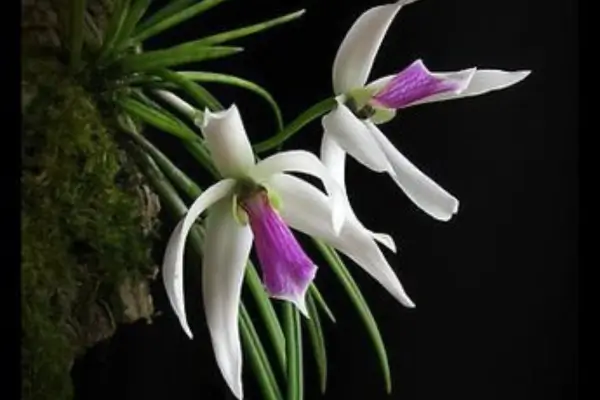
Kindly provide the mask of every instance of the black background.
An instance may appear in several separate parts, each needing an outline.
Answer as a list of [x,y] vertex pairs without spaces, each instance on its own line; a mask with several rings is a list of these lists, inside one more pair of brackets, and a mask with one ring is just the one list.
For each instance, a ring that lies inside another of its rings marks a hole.
[[[530,69],[534,71],[525,81],[505,90],[480,97],[410,108],[382,128],[394,144],[421,169],[461,200],[459,213],[448,223],[435,221],[413,206],[387,175],[373,173],[351,160],[347,166],[347,183],[355,211],[370,229],[391,233],[400,248],[397,255],[385,252],[418,308],[407,311],[356,266],[350,265],[371,307],[387,346],[393,381],[393,394],[386,396],[376,357],[362,324],[332,273],[321,267],[317,280],[337,316],[337,325],[325,322],[329,362],[329,380],[326,398],[415,399],[577,399],[578,331],[577,275],[578,271],[578,197],[577,54],[575,2],[532,0],[516,2],[473,0],[421,0],[401,10],[391,27],[377,58],[371,79],[398,71],[419,57],[434,71],[451,71],[473,66],[511,70]],[[331,95],[331,67],[338,45],[356,17],[380,1],[276,1],[228,2],[149,43],[148,48],[168,45],[270,18],[305,7],[308,13],[298,21],[236,42],[247,50],[229,59],[186,68],[231,73],[264,85],[280,103],[287,122],[318,101]],[[204,325],[199,295],[187,284],[188,302],[196,340],[188,341],[167,304],[159,279],[155,289],[155,302],[163,314],[151,326],[140,323],[120,329],[114,340],[91,351],[74,369],[78,398],[177,399],[233,399],[218,372]],[[259,98],[238,89],[209,86],[225,105],[237,102],[251,137],[255,141],[271,136],[275,124],[268,108]],[[285,146],[318,151],[321,129],[316,121]],[[309,347],[305,347],[306,399],[319,399],[316,369]],[[156,138],[188,172],[194,165],[171,138]],[[244,383],[248,400],[260,398],[247,361]]]

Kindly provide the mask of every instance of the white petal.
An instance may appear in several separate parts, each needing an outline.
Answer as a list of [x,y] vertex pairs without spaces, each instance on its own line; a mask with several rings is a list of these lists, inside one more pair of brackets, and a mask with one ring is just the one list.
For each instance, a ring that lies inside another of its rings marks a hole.
[[333,66],[333,85],[335,94],[345,93],[353,89],[364,86],[368,78],[378,51],[385,35],[393,19],[402,6],[411,3],[416,0],[403,0],[395,3],[373,7],[362,14],[354,23],[343,40],[336,55]]
[[[504,89],[521,81],[529,75],[532,71],[513,71],[491,70],[479,70],[475,68],[472,68],[454,72],[443,72],[432,73],[432,75],[445,79],[455,80],[459,83],[457,90],[443,93],[439,93],[414,102],[405,107],[434,102],[437,102],[481,95],[492,91]],[[391,81],[395,75],[391,75],[379,79],[366,86],[370,89],[381,89]]]
[[176,314],[185,333],[191,338],[193,336],[188,324],[185,311],[184,293],[183,286],[183,272],[184,252],[187,235],[197,217],[207,208],[230,193],[236,182],[227,178],[218,182],[210,187],[197,198],[192,205],[185,216],[179,223],[171,235],[166,248],[163,263],[163,280],[170,303]]
[[384,233],[380,233],[374,232],[364,226],[358,218],[351,207],[348,202],[348,209],[347,213],[351,216],[349,218],[368,234],[375,240],[396,254],[397,248],[394,239],[389,235]]
[[268,180],[272,175],[284,172],[296,172],[308,174],[319,178],[323,183],[329,195],[334,211],[331,217],[334,231],[339,231],[344,220],[345,214],[344,200],[345,196],[344,192],[340,186],[331,175],[329,171],[315,155],[306,151],[298,150],[278,153],[263,160],[256,164],[249,174],[253,178],[259,182]]
[[394,240],[390,235],[382,233],[378,233],[368,230],[368,231],[373,238],[375,240],[387,248],[391,251],[395,253],[397,252],[397,248]]
[[333,178],[338,182],[345,192],[345,165],[346,153],[328,133],[324,131],[321,144],[320,155],[321,160],[328,169]]
[[206,109],[201,128],[204,135],[214,163],[220,173],[226,177],[238,177],[243,176],[248,169],[254,165],[254,157],[251,145],[248,138],[239,112],[235,104],[227,110],[213,113]]
[[238,399],[243,399],[242,378],[242,355],[238,324],[239,306],[245,267],[251,249],[253,238],[252,231],[248,225],[242,226],[235,221],[232,214],[232,200],[228,198],[223,200],[212,207],[208,214],[206,236],[204,244],[203,271],[202,277],[204,285],[202,289],[206,319],[215,353],[217,363],[226,382]]
[[338,106],[328,114],[322,118],[322,124],[325,131],[329,138],[335,140],[340,147],[351,155],[359,162],[375,172],[390,171],[390,166],[384,154],[378,144],[373,138],[364,122],[359,119],[338,99]]
[[[346,196],[347,206],[348,207],[347,212],[355,216],[355,214],[349,202],[349,199],[346,191],[345,178],[345,166],[346,152],[325,132],[323,133],[321,145],[321,159],[332,175],[340,185]],[[383,233],[376,233],[369,230],[365,227],[372,236],[376,240],[385,246],[393,252],[396,252],[396,246],[392,237]]]
[[369,232],[351,215],[347,218],[339,234],[335,234],[329,225],[324,223],[330,217],[332,210],[325,195],[315,187],[295,177],[283,174],[279,174],[271,177],[270,183],[278,192],[282,200],[281,216],[291,227],[311,236],[322,239],[345,254],[375,279],[406,307],[414,307],[414,303],[410,300],[403,287]]
[[[510,72],[498,70],[476,70],[465,89],[461,91],[453,92],[441,93],[413,103],[413,105],[461,98],[475,96],[487,93],[493,91],[503,89],[513,85],[523,80],[529,75],[531,71],[518,71]],[[434,75],[442,77],[448,77],[456,73],[435,73]]]
[[431,216],[439,220],[446,221],[450,219],[458,210],[459,201],[447,192],[421,171],[399,152],[381,131],[372,122],[366,122],[370,130],[374,137],[379,142],[389,161],[393,167],[392,177],[410,199],[420,208]]

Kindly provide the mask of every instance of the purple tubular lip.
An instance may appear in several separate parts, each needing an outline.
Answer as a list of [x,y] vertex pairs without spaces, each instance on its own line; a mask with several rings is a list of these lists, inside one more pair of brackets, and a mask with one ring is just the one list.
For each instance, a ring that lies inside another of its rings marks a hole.
[[449,80],[434,76],[425,66],[420,59],[416,61],[399,73],[380,91],[373,98],[374,101],[390,109],[397,109],[405,107],[414,102],[439,93],[456,90],[459,85],[454,81]]
[[267,291],[271,297],[294,301],[302,301],[306,291],[315,276],[317,268],[305,253],[289,228],[270,204],[266,191],[259,191],[244,200],[241,205],[248,215],[255,242],[257,255],[261,266],[263,282]]

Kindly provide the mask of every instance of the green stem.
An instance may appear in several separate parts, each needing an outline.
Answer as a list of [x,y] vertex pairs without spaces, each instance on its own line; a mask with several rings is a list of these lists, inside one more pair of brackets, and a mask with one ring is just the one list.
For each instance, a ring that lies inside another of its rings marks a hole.
[[337,103],[334,98],[328,98],[316,104],[304,112],[282,130],[274,136],[253,146],[254,150],[258,153],[264,152],[270,150],[279,146],[306,125],[310,122],[319,117],[332,110]]

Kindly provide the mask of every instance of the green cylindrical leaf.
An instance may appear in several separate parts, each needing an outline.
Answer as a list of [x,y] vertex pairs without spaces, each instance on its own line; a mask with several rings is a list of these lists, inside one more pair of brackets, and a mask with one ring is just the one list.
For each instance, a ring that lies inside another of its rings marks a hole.
[[309,319],[304,319],[305,325],[307,326],[312,345],[313,351],[319,374],[321,393],[325,393],[327,382],[327,361],[325,341],[323,332],[315,301],[311,293],[307,297],[307,306],[310,317]]
[[184,124],[177,120],[170,117],[158,110],[148,106],[136,100],[129,98],[125,98],[117,101],[120,106],[131,115],[157,128],[165,131],[188,141],[193,140],[197,140],[198,136]]
[[264,289],[256,269],[254,265],[249,261],[246,271],[246,283],[251,291],[258,307],[258,310],[264,321],[274,349],[283,376],[286,376],[286,356],[285,339],[282,328],[280,324],[272,304]]
[[135,42],[140,42],[181,23],[208,10],[226,0],[205,0],[193,5],[194,1],[184,0],[176,1],[159,11],[146,21],[143,22],[136,31],[133,40]]
[[131,36],[136,26],[147,10],[152,0],[134,0],[133,4],[131,5],[129,13],[123,24],[123,26],[115,42],[115,46],[118,50],[122,49],[128,45],[128,43],[133,43]]
[[194,141],[188,141],[184,142],[184,146],[191,155],[199,162],[214,176],[220,176],[217,170],[212,163],[210,154],[203,144],[196,140]]
[[114,46],[119,36],[121,30],[129,14],[130,0],[117,0],[117,3],[113,12],[110,18],[98,59],[98,63],[100,64],[111,56],[114,49]]
[[[140,97],[147,105],[146,107],[159,112],[161,116],[171,119],[171,124],[174,120],[178,124],[182,124],[188,132],[192,132],[194,134],[194,138],[187,140],[190,137],[185,137],[184,146],[197,161],[212,175],[216,178],[220,178],[218,171],[216,169],[212,163],[210,155],[208,151],[201,141],[200,137],[197,135],[175,117],[167,111],[138,91],[134,92],[134,94]],[[170,125],[166,128],[170,129],[179,130],[178,126]],[[161,121],[162,123],[166,123],[168,121]],[[158,127],[155,122],[154,126]],[[195,198],[198,196],[193,196],[191,197]]]
[[186,78],[194,81],[219,83],[239,87],[253,92],[260,96],[267,101],[273,110],[276,118],[278,131],[283,130],[283,121],[282,114],[278,105],[270,93],[256,83],[235,76],[218,73],[195,71],[181,71],[177,72]]
[[240,323],[242,340],[245,348],[249,352],[251,363],[258,380],[263,396],[269,400],[283,400],[283,398],[272,369],[259,337],[255,329],[251,319],[242,303],[240,306]]
[[121,65],[125,72],[139,72],[160,69],[182,64],[203,61],[225,57],[241,52],[243,49],[239,47],[211,46],[198,45],[194,42],[189,42],[166,49],[146,52],[139,54],[130,55],[124,58]]
[[171,0],[168,4],[152,14],[146,18],[136,27],[135,32],[137,34],[141,31],[146,29],[150,26],[155,24],[160,21],[180,11],[185,9],[191,5],[198,2],[198,0]]
[[288,302],[283,303],[284,313],[284,325],[286,341],[287,379],[287,385],[286,400],[303,400],[303,378],[302,343],[300,321],[299,313],[295,306]]
[[311,296],[316,303],[326,314],[331,321],[335,323],[336,320],[333,314],[316,285],[316,284],[312,283],[309,287],[309,292]]
[[212,111],[222,110],[224,108],[219,101],[209,92],[203,87],[184,76],[175,72],[167,70],[157,70],[153,74],[165,80],[175,84],[191,96],[200,106],[207,107]]
[[[174,218],[178,219],[183,217],[187,212],[188,208],[171,184],[166,178],[151,156],[146,153],[140,148],[131,145],[129,154],[133,154],[137,163],[153,190],[159,197],[162,204]],[[188,242],[191,246],[194,256],[199,260],[201,259],[202,249],[202,237],[198,226],[193,226],[190,232]],[[125,128],[125,132],[131,132],[129,129]]]
[[357,310],[370,336],[378,356],[384,377],[387,392],[391,393],[391,381],[388,358],[384,343],[375,320],[359,288],[342,260],[334,249],[319,240],[313,238],[313,241],[339,279]]
[[204,45],[212,45],[219,44],[239,38],[251,35],[294,20],[302,16],[307,11],[303,9],[277,18],[249,26],[217,34],[198,40],[198,42]]
[[199,186],[169,160],[168,157],[159,150],[142,135],[135,130],[135,127],[132,126],[133,122],[130,122],[127,131],[132,139],[150,156],[159,167],[160,169],[177,188],[185,193],[189,197],[193,199],[197,198],[202,192]]

